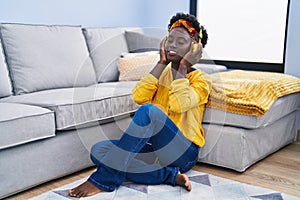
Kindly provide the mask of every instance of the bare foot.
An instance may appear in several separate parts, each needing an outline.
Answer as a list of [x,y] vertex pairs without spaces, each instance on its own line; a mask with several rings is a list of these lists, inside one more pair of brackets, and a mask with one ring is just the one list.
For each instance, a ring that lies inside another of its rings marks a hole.
[[181,174],[179,173],[176,179],[176,184],[183,187],[188,191],[191,191],[192,189],[192,187],[189,180],[188,176],[184,174]]
[[87,181],[80,185],[70,190],[69,191],[69,196],[74,197],[78,197],[76,198],[91,196],[101,192],[103,192],[104,191],[100,189],[91,183]]

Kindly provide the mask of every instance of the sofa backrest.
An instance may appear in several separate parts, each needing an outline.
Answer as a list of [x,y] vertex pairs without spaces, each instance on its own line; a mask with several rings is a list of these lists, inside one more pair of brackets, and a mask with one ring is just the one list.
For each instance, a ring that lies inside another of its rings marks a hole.
[[22,24],[12,23],[1,23],[0,28],[0,98],[15,94],[16,95],[50,89],[87,86],[97,83],[113,81],[118,81],[119,75],[117,60],[124,52],[132,52],[159,47],[160,40],[165,35],[165,31],[161,29],[136,27],[131,27],[81,28],[81,26],[45,25]]
[[15,95],[49,89],[69,87],[78,87],[91,85],[96,83],[95,71],[93,67],[82,31],[81,26],[43,25],[15,24],[5,23],[0,25],[1,35],[7,64],[9,69]]
[[117,64],[117,58],[123,53],[128,51],[127,45],[124,33],[127,30],[143,33],[143,29],[136,27],[114,27],[110,28],[84,28],[83,30],[91,57],[94,64],[97,80],[99,82],[118,81],[118,76],[119,76]]
[[10,81],[8,69],[5,61],[4,52],[3,52],[1,40],[0,41],[0,98],[12,95],[13,94],[12,91],[11,81]]

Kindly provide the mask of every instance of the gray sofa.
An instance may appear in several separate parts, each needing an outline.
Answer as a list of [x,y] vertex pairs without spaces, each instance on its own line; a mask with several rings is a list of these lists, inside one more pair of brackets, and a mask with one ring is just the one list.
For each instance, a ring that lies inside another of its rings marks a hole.
[[[0,27],[1,38],[0,65],[0,199],[42,183],[77,171],[92,166],[89,156],[89,150],[94,143],[102,140],[119,138],[130,121],[138,105],[133,102],[131,96],[131,91],[137,81],[118,81],[119,72],[116,60],[122,53],[132,51],[136,46],[137,40],[129,43],[129,39],[125,37],[125,30],[144,34],[146,43],[156,43],[160,40],[154,40],[147,35],[162,36],[160,31],[151,30],[135,27],[101,28],[83,28],[79,26],[37,25],[2,23]],[[294,141],[298,127],[297,110],[300,106],[300,94],[296,93],[279,99],[265,116],[259,119],[249,116],[241,116],[210,108],[206,110],[203,120],[207,144],[200,152],[199,161],[226,167],[239,171],[243,171],[252,164],[285,145]],[[207,65],[200,64],[195,66],[210,73],[225,70],[223,66]]]

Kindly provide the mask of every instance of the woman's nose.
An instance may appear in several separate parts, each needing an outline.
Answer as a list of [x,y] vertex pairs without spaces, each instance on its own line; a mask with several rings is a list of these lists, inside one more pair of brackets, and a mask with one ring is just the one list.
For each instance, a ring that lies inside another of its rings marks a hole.
[[169,47],[171,48],[175,48],[176,47],[176,43],[173,41],[169,43]]

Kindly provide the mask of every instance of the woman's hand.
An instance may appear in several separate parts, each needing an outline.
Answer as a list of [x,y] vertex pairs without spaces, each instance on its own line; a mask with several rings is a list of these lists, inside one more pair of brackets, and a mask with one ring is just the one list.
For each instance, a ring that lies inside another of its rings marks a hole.
[[165,68],[170,62],[167,58],[165,47],[166,41],[167,41],[167,37],[166,37],[161,41],[160,46],[160,59],[156,65],[151,71],[150,73],[158,79],[160,76],[162,72]]
[[158,63],[160,64],[167,65],[168,65],[170,61],[167,59],[166,51],[165,46],[167,40],[167,36],[161,41],[160,46],[160,59]]
[[202,52],[203,48],[201,43],[197,43],[199,44],[195,44],[191,45],[190,49],[184,56],[181,60],[180,63],[180,67],[183,67],[187,69],[191,68],[194,64],[198,63],[202,56]]

